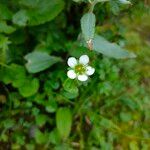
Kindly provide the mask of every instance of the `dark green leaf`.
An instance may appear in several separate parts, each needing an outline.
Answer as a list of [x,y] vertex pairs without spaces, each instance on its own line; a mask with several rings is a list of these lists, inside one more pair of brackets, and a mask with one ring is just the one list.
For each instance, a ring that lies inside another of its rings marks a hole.
[[37,25],[42,24],[46,22],[50,21],[56,17],[62,10],[64,6],[64,4],[63,0],[33,0],[31,1],[21,0],[20,4],[26,7],[26,9],[25,10],[21,10],[16,13],[13,17],[13,22],[16,24],[23,26],[27,25],[27,24],[32,26],[33,25]]

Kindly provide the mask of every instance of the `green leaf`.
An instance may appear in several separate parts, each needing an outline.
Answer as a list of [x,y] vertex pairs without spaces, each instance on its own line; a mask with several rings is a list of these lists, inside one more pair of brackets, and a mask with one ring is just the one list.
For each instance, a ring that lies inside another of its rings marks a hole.
[[50,99],[49,100],[49,101],[45,103],[45,108],[47,112],[51,113],[55,112],[58,106],[57,107],[57,103],[56,100]]
[[27,54],[25,57],[25,58],[28,62],[26,63],[26,67],[28,71],[28,72],[32,73],[36,73],[44,70],[48,68],[54,64],[60,61],[61,61],[61,59],[57,57],[51,56],[46,53],[42,52],[34,52]]
[[26,79],[26,80],[23,85],[24,86],[19,87],[19,91],[22,96],[25,97],[29,97],[35,94],[35,92],[36,94],[39,88],[39,80],[35,78],[33,79]]
[[109,57],[117,58],[118,59],[130,58],[134,58],[137,56],[134,53],[130,52],[129,52],[126,50],[122,48],[118,45],[114,43],[111,43],[104,38],[100,36],[96,35],[93,41],[93,50],[94,50],[105,55]]
[[68,79],[64,82],[63,86],[66,91],[70,93],[78,93],[78,89],[76,85],[74,80]]
[[40,126],[40,127],[44,125],[45,124],[47,120],[47,116],[42,114],[41,115],[37,115],[36,118],[36,125]]
[[49,140],[52,144],[56,144],[56,145],[60,143],[61,141],[61,139],[57,129],[56,128],[52,131],[51,132],[49,135]]
[[69,108],[59,108],[56,114],[56,122],[57,128],[61,137],[61,138],[65,140],[69,135],[71,130],[72,120],[72,116],[71,112]]
[[62,91],[62,95],[67,98],[70,99],[74,99],[79,96],[79,92],[77,93],[71,93],[66,91]]
[[0,20],[10,20],[12,17],[12,13],[8,8],[6,5],[0,4]]
[[35,139],[38,144],[42,144],[47,142],[48,138],[47,140],[47,135],[43,133],[38,129],[36,129],[35,132]]
[[4,32],[3,33],[9,34],[15,31],[16,29],[13,27],[9,25],[7,25],[5,21],[1,21],[0,24],[0,32]]
[[6,63],[8,58],[8,54],[9,44],[12,42],[10,41],[9,41],[8,37],[6,37],[2,35],[0,35],[0,62],[5,63]]
[[1,80],[6,84],[7,84],[11,83],[13,86],[14,87],[19,88],[17,87],[23,86],[26,78],[25,68],[22,66],[16,64],[12,64],[7,68],[5,68],[1,69],[1,73],[2,75]]
[[101,118],[100,125],[107,129],[117,130],[120,131],[120,128],[110,120],[106,118],[102,117]]
[[88,41],[89,41],[89,40],[94,38],[95,26],[96,18],[95,20],[95,15],[92,13],[86,13],[81,19],[81,25],[82,33],[84,37],[85,40]]
[[27,22],[29,19],[28,15],[26,10],[21,10],[17,12],[13,17],[13,23],[18,25],[21,26],[26,26]]
[[11,128],[15,125],[15,121],[12,119],[8,119],[10,118],[6,119],[2,122],[5,129],[10,129]]
[[37,25],[45,23],[52,20],[61,12],[64,7],[64,3],[63,0],[30,0],[32,1],[26,0],[21,0],[20,3],[21,6],[25,6],[26,8],[25,10],[21,10],[16,13],[13,17],[13,21],[15,24],[22,25],[24,26],[28,24],[29,25],[34,26],[32,25]]
[[138,148],[138,143],[135,141],[131,141],[129,144],[129,146],[130,150],[140,150],[139,146]]

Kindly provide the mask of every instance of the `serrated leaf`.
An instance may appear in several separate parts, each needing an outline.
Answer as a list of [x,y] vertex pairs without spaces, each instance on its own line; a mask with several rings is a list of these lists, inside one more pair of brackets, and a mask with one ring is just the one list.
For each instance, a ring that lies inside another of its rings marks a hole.
[[26,67],[28,71],[28,72],[32,73],[36,73],[44,70],[48,68],[54,64],[62,60],[58,57],[51,56],[46,53],[42,52],[35,52],[37,51],[30,53],[25,56],[25,58],[28,62],[26,63]]
[[94,50],[105,55],[109,57],[112,57],[118,59],[131,58],[135,58],[136,56],[135,54],[126,50],[122,48],[118,45],[114,43],[111,43],[104,38],[100,36],[96,35],[93,40],[93,50]]
[[61,137],[61,138],[65,140],[69,135],[71,130],[72,120],[72,116],[71,112],[69,108],[59,108],[56,114],[56,122],[57,128]]
[[88,41],[89,41],[89,40],[94,38],[95,26],[96,18],[95,20],[95,15],[92,13],[88,13],[84,14],[84,15],[81,19],[81,25],[82,33],[84,37],[85,40]]

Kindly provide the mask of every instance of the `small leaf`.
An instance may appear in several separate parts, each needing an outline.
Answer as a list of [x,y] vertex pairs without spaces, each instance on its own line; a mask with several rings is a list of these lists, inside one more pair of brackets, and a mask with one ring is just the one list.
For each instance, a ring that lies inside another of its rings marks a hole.
[[14,23],[20,26],[26,26],[27,22],[29,18],[27,14],[26,10],[21,10],[17,12],[13,17],[13,23]]
[[82,33],[84,37],[85,40],[88,41],[89,41],[89,40],[94,38],[95,26],[96,18],[95,20],[95,15],[92,13],[86,13],[81,19],[81,25]]
[[0,32],[4,32],[3,33],[9,34],[15,31],[16,29],[13,27],[9,25],[7,25],[5,21],[1,21],[0,24]]
[[138,148],[138,143],[135,141],[131,141],[129,144],[130,150],[140,150],[139,146]]
[[7,63],[8,61],[8,54],[9,44],[12,42],[8,39],[9,38],[2,35],[0,35],[0,62],[3,63]]
[[61,61],[61,59],[57,57],[51,56],[46,53],[42,52],[34,52],[27,54],[25,57],[25,58],[28,62],[26,63],[26,67],[28,71],[28,72],[32,73],[36,73],[44,70],[48,68],[54,64],[60,61]]
[[70,79],[68,79],[64,82],[63,86],[66,91],[70,93],[78,93],[78,89],[76,85],[75,86],[75,81]]
[[32,79],[26,79],[25,84],[24,82],[24,86],[23,84],[20,88],[19,86],[19,91],[22,96],[25,97],[29,97],[33,95],[38,91],[39,87],[39,80],[35,78],[34,79],[30,80]]
[[51,99],[49,99],[49,101],[45,103],[45,108],[47,112],[52,113],[56,111],[57,107],[57,102],[55,100]]
[[41,127],[45,124],[47,120],[47,116],[42,114],[38,115],[36,117],[36,125],[40,126]]
[[120,128],[110,120],[106,118],[102,117],[101,118],[100,125],[107,129],[117,130],[120,131]]
[[58,110],[56,114],[56,122],[57,128],[61,137],[61,138],[65,140],[69,135],[71,130],[72,120],[72,116],[71,112],[69,108],[62,108],[58,109]]
[[42,144],[47,142],[47,135],[43,133],[38,129],[36,129],[35,134],[35,139],[38,144]]
[[130,58],[134,58],[137,56],[134,53],[130,52],[129,52],[126,50],[122,48],[118,45],[114,43],[111,43],[102,37],[97,35],[96,35],[93,41],[93,50],[94,50],[105,55],[109,57],[117,58],[118,59]]

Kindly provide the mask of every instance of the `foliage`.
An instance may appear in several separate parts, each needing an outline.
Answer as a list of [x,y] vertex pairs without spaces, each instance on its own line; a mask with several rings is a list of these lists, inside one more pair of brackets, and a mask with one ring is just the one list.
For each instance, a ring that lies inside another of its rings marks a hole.
[[[108,2],[105,0],[75,0],[73,1],[67,0],[0,0],[0,149],[7,149],[18,150],[22,149],[33,150],[39,149],[70,150],[74,149],[101,150],[121,149],[138,150],[150,150],[150,92],[149,88],[150,84],[150,51],[149,53],[150,46],[149,35],[150,25],[149,16],[150,18],[149,6],[141,2],[134,0],[132,5],[124,5],[117,0],[112,0]],[[67,70],[67,58],[72,56],[77,58],[86,53],[90,58],[90,63],[96,70],[94,75],[86,82],[81,83],[79,81],[68,79],[66,74]],[[135,57],[135,53],[138,57],[134,59],[129,59]]]

